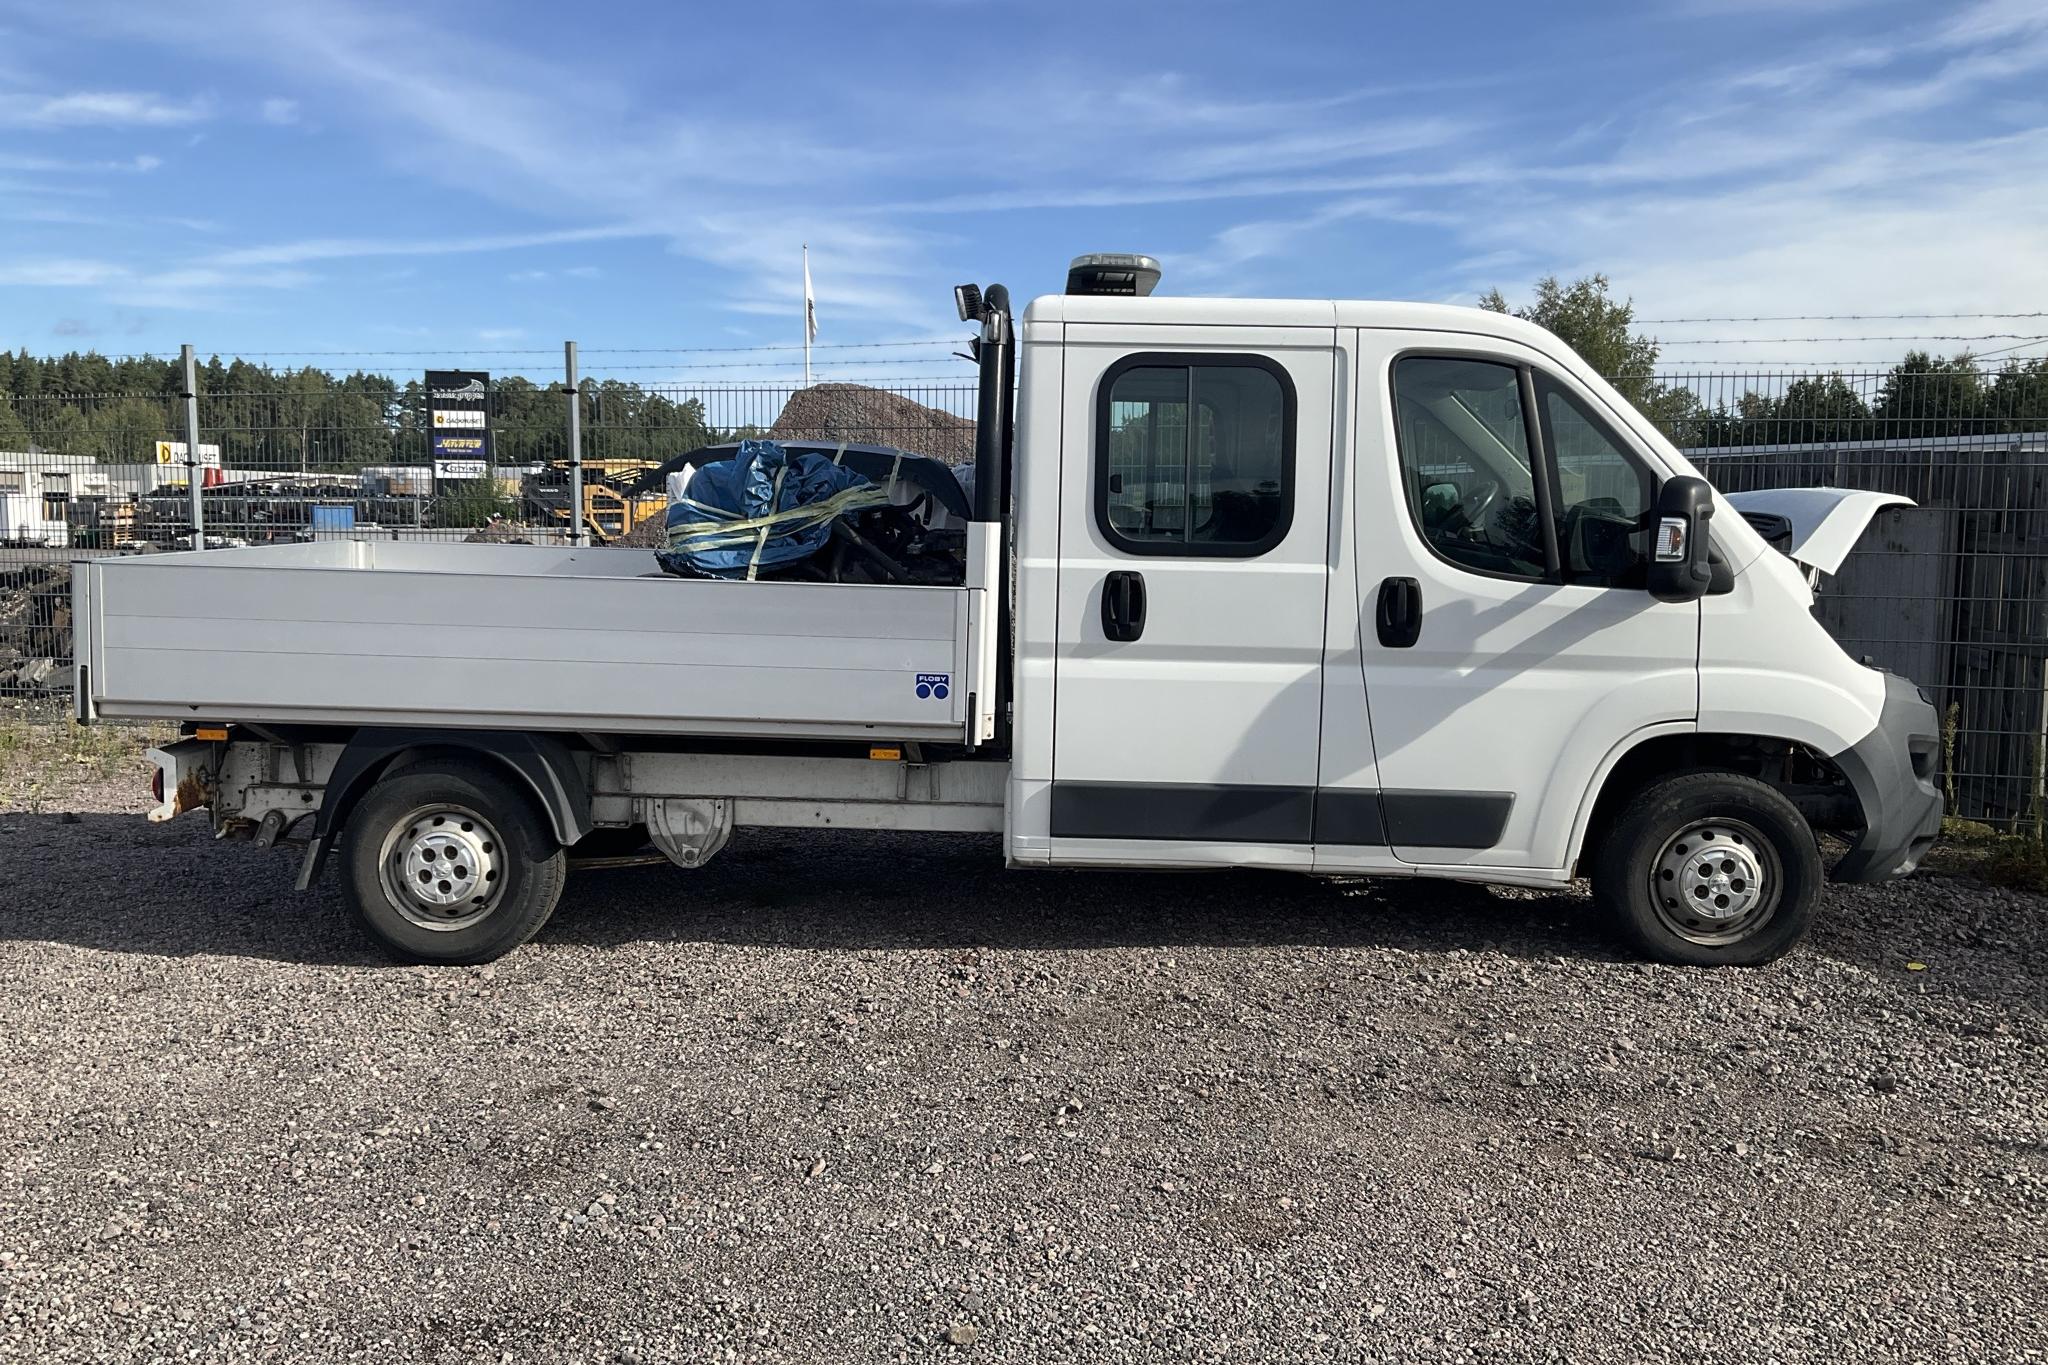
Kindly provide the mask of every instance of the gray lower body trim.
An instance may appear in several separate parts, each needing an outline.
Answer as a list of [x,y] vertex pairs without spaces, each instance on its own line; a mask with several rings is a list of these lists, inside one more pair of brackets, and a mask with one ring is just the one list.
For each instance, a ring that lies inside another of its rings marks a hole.
[[1939,832],[1945,803],[1934,781],[1938,768],[1940,729],[1936,712],[1908,679],[1887,673],[1885,698],[1877,726],[1862,741],[1833,757],[1858,798],[1865,826],[1848,853],[1829,871],[1832,881],[1868,882],[1906,875],[1915,869]]
[[1385,791],[1380,794],[1386,813],[1390,844],[1434,848],[1482,849],[1497,846],[1513,805],[1514,795],[1505,793],[1421,791]]
[[1057,838],[1148,839],[1216,842],[1484,848],[1496,846],[1513,805],[1513,795],[1494,793],[1387,791],[1270,785],[1134,784],[1054,781],[1051,794],[1050,833]]
[[1330,845],[1382,847],[1387,845],[1386,824],[1380,792],[1371,789],[1316,789],[1312,833],[1313,842]]
[[1128,839],[1197,839],[1214,842],[1309,843],[1313,835],[1314,789],[1285,786],[1173,784],[1163,785],[1057,782],[1052,785],[1050,823],[1053,837]]

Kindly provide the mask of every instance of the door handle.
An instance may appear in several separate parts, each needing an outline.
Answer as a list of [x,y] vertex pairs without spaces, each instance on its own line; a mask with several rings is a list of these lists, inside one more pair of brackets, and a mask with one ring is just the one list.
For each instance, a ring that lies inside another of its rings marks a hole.
[[1112,571],[1104,580],[1102,600],[1102,624],[1105,635],[1110,641],[1127,642],[1138,640],[1143,632],[1146,610],[1145,584],[1141,573],[1134,571]]
[[1386,648],[1408,648],[1417,643],[1422,625],[1423,607],[1419,581],[1413,578],[1391,577],[1383,580],[1377,600],[1376,623],[1379,642]]

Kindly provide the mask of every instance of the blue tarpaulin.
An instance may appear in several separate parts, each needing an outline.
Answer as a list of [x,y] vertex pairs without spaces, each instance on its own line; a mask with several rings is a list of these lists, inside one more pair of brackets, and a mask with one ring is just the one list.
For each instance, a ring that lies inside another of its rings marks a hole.
[[695,471],[679,494],[672,494],[666,518],[668,549],[656,556],[666,571],[690,577],[753,578],[760,572],[802,561],[822,549],[831,536],[831,522],[848,512],[888,501],[884,489],[825,455],[813,452],[791,453],[776,441],[746,440],[733,458],[710,463]]

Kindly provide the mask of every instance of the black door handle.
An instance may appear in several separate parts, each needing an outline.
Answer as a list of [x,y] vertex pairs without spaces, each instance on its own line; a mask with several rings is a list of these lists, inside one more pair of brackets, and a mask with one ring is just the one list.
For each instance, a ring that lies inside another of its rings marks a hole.
[[1391,577],[1383,580],[1377,601],[1376,622],[1379,643],[1388,648],[1411,648],[1418,640],[1422,623],[1423,607],[1419,581],[1413,578]]
[[1113,571],[1104,579],[1102,605],[1102,622],[1105,635],[1110,641],[1127,642],[1138,640],[1143,632],[1146,610],[1145,580],[1138,571]]

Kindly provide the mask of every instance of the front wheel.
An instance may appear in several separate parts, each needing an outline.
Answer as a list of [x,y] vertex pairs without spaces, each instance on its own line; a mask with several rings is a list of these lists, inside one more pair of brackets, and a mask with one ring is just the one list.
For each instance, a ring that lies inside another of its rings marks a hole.
[[378,782],[347,822],[346,893],[363,928],[397,957],[428,964],[468,964],[494,960],[526,941],[544,924],[559,900],[566,874],[566,855],[531,800],[496,771],[476,763],[453,760],[407,768]]
[[1594,896],[1621,934],[1651,959],[1682,965],[1761,965],[1783,956],[1805,936],[1815,913],[1824,876],[1817,844],[1805,818],[1783,794],[1752,777],[1717,771],[1682,773],[1651,783],[1636,794],[1600,843],[1591,867]]

